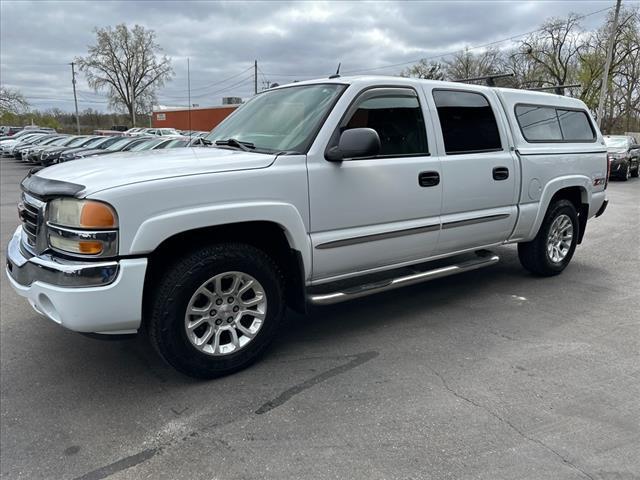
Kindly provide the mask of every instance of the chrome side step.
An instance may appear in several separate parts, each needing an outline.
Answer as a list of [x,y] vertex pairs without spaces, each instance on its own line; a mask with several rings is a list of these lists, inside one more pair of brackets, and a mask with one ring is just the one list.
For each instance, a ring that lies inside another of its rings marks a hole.
[[430,270],[421,271],[411,274],[349,288],[335,292],[307,295],[307,301],[311,304],[320,306],[338,303],[374,294],[424,282],[493,265],[499,261],[499,256],[491,252],[485,250],[476,252],[477,258],[472,259],[451,265]]

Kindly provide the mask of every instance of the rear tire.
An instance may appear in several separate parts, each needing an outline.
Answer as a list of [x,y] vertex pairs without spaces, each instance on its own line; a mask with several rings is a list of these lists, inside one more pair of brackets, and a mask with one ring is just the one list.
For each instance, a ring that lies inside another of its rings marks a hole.
[[[284,314],[284,282],[279,267],[266,253],[252,246],[243,244],[221,244],[203,247],[183,257],[168,267],[155,285],[149,308],[148,333],[151,342],[159,353],[168,363],[181,372],[192,377],[208,379],[230,374],[247,367],[262,355],[274,337]],[[255,305],[247,306],[255,301]]]
[[560,274],[570,262],[576,248],[579,235],[579,224],[576,210],[573,204],[567,200],[559,200],[550,205],[536,237],[530,242],[523,242],[518,244],[518,256],[523,267],[534,274],[541,276],[551,276]]

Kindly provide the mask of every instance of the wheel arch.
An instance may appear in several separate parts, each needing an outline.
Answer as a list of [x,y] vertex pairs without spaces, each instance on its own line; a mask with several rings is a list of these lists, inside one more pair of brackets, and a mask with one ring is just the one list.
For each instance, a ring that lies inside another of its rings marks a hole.
[[561,177],[550,182],[546,185],[542,194],[536,218],[528,237],[533,238],[536,236],[541,226],[549,207],[556,201],[562,199],[570,201],[574,206],[578,214],[579,229],[577,243],[581,243],[585,232],[591,200],[590,179],[585,176],[573,176],[571,177]]
[[286,281],[285,288],[285,295],[287,306],[299,312],[304,312],[306,307],[304,290],[307,272],[304,262],[303,253],[296,249],[292,244],[285,228],[275,221],[244,221],[194,228],[176,233],[166,238],[153,249],[148,255],[148,265],[145,277],[145,284],[143,296],[143,324],[145,316],[145,311],[151,298],[155,279],[159,278],[166,266],[186,253],[205,245],[209,245],[213,243],[243,243],[259,248],[272,257],[282,270]]

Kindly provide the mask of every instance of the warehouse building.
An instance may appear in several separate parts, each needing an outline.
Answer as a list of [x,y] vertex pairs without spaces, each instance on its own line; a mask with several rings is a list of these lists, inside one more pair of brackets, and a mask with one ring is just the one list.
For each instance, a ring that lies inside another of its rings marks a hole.
[[227,105],[208,107],[196,107],[189,109],[186,107],[160,107],[154,108],[152,116],[152,126],[156,128],[174,128],[178,130],[191,130],[210,131],[236,109],[240,105],[234,104],[232,105]]

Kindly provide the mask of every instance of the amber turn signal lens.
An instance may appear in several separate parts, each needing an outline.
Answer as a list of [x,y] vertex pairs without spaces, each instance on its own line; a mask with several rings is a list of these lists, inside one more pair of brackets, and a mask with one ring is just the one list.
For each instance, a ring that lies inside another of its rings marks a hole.
[[88,254],[100,254],[102,251],[102,243],[98,241],[78,241],[78,247],[79,253]]
[[[110,207],[102,203],[89,201],[85,203],[82,207],[80,218],[80,226],[87,228],[113,228],[117,226],[114,212]],[[93,252],[83,252],[86,253],[95,253]],[[90,244],[95,242],[86,242]]]

